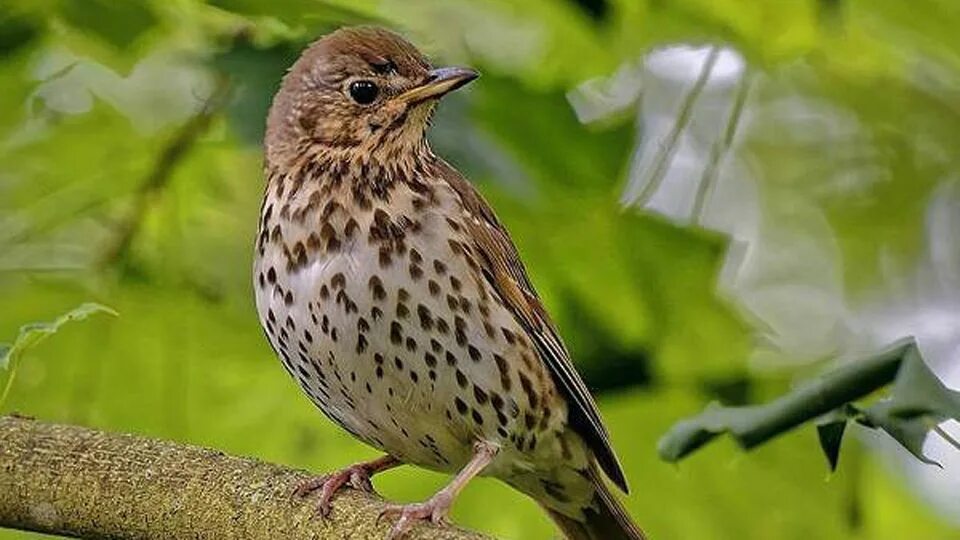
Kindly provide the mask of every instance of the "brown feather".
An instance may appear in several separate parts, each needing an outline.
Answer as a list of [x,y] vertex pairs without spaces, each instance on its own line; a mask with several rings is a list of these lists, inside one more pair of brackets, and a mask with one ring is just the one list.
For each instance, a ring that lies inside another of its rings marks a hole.
[[603,482],[595,469],[591,469],[589,474],[596,488],[594,498],[590,507],[584,509],[584,520],[575,519],[545,507],[548,514],[564,534],[567,540],[646,540],[646,536]]
[[440,175],[457,192],[469,217],[466,221],[484,276],[533,339],[541,357],[548,366],[555,380],[569,400],[571,423],[593,451],[599,465],[612,481],[625,492],[629,490],[624,473],[610,441],[608,431],[604,425],[597,405],[573,364],[569,354],[532,284],[508,232],[499,222],[492,209],[472,185],[451,166],[440,160]]

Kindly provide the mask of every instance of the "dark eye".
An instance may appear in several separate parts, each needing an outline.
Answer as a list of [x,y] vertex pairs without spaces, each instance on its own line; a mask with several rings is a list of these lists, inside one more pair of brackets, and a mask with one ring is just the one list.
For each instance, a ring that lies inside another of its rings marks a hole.
[[378,97],[379,89],[374,82],[366,80],[360,80],[351,83],[349,90],[351,96],[357,103],[366,105],[371,103]]

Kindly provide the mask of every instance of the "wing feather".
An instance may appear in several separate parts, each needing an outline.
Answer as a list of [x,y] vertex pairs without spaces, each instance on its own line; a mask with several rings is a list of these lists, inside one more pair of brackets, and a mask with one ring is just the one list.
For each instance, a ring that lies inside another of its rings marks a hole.
[[556,382],[569,400],[571,425],[584,439],[593,452],[599,465],[613,482],[625,492],[629,490],[622,468],[610,442],[608,431],[604,425],[595,401],[572,363],[569,353],[532,285],[514,244],[489,205],[468,181],[449,165],[440,161],[441,176],[459,195],[466,211],[471,217],[466,224],[474,243],[471,247],[477,255],[484,276],[532,339],[541,358],[548,366]]

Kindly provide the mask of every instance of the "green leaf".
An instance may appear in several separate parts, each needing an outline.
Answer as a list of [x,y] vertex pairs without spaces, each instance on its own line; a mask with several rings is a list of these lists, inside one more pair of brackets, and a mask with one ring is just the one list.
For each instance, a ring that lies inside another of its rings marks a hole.
[[[906,340],[871,358],[853,362],[800,386],[792,392],[768,404],[745,407],[725,407],[712,403],[698,416],[678,423],[661,439],[658,448],[661,458],[667,461],[676,461],[701,447],[721,433],[728,432],[743,449],[750,449],[832,409],[817,422],[819,442],[833,472],[836,468],[843,436],[848,419],[854,419],[864,426],[885,431],[921,462],[941,466],[923,453],[923,444],[930,431],[936,429],[938,423],[949,418],[960,419],[960,393],[949,389],[929,370],[913,340]],[[862,398],[891,382],[893,386],[890,396],[862,410],[852,404],[853,400]],[[954,445],[953,440],[941,430],[936,431]]]
[[0,385],[3,389],[0,393],[0,409],[5,402],[13,383],[20,361],[25,353],[59,330],[61,326],[69,322],[82,320],[98,313],[105,313],[110,315],[117,316],[117,312],[110,308],[96,303],[85,303],[50,322],[43,322],[31,323],[21,326],[17,337],[13,344],[0,346],[0,367],[5,370],[5,379]]
[[960,393],[947,388],[932,372],[923,360],[918,350],[914,348],[908,351],[890,396],[889,415],[905,418],[926,415],[944,418],[960,418]]
[[31,42],[40,35],[40,29],[38,24],[29,18],[17,13],[10,13],[5,10],[0,15],[0,59],[8,55],[12,55]]
[[680,460],[709,442],[718,435],[726,431],[731,431],[738,418],[736,408],[726,408],[713,401],[700,415],[690,419],[684,420],[677,423],[658,441],[657,452],[664,461],[675,462]]
[[846,417],[841,417],[822,423],[818,423],[817,428],[818,438],[821,448],[827,459],[831,473],[836,470],[843,437],[847,423]]
[[889,398],[880,401],[863,411],[860,423],[867,426],[881,429],[887,433],[918,459],[924,463],[940,466],[942,465],[923,454],[923,444],[929,432],[935,428],[939,422],[949,418],[960,418],[960,393],[947,388],[930,370],[916,349],[911,349],[908,353],[900,370]]
[[835,471],[837,466],[842,440],[846,425],[846,421],[840,421],[827,424],[817,425],[818,437],[822,449],[827,459],[831,472]]
[[257,47],[243,36],[239,36],[230,48],[212,59],[213,67],[225,73],[234,85],[233,97],[227,109],[228,119],[243,142],[252,145],[258,145],[262,143],[265,124],[263,120],[266,116],[273,96],[287,67],[296,60],[299,50],[287,43],[278,44],[271,47]]
[[863,417],[860,421],[864,426],[882,429],[919,460],[924,463],[943,467],[940,463],[926,456],[923,452],[923,444],[930,430],[937,423],[926,416],[913,416],[907,417],[897,416],[896,407],[892,400],[884,400],[863,411]]
[[676,461],[691,453],[722,433],[729,433],[742,448],[750,449],[784,433],[797,426],[864,397],[893,381],[899,373],[902,363],[919,361],[914,340],[905,340],[872,357],[848,363],[832,371],[798,386],[795,390],[767,404],[742,407],[724,407],[714,403],[698,416],[677,423],[659,442],[658,451],[665,461]]
[[69,321],[77,321],[85,319],[92,315],[99,313],[104,313],[115,317],[119,315],[116,311],[109,307],[96,303],[84,303],[66,314],[57,320],[55,324],[57,326]]
[[107,43],[120,50],[127,48],[141,35],[157,23],[157,17],[150,8],[148,3],[139,1],[88,0],[84,2],[64,2],[60,14],[68,24],[80,30],[96,36]]
[[219,8],[239,14],[254,17],[270,17],[275,18],[291,26],[307,26],[311,34],[318,35],[332,30],[341,25],[354,25],[375,23],[384,24],[388,22],[376,16],[375,2],[366,1],[304,0],[278,0],[274,2],[264,2],[257,0],[211,0],[210,4]]

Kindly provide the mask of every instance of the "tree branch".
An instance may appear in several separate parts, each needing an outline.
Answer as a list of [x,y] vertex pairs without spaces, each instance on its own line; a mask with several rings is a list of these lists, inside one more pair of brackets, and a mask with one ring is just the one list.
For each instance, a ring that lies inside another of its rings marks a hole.
[[[308,473],[206,449],[128,435],[112,434],[75,426],[51,424],[19,417],[2,416],[0,426],[0,526],[82,538],[165,540],[172,538],[213,539],[306,539],[385,538],[392,524],[387,520],[377,521],[384,504],[378,499],[349,489],[337,497],[331,517],[322,519],[315,515],[316,495],[303,500],[290,496],[294,488]],[[409,537],[423,539],[482,540],[482,535],[457,529],[419,525]]]

